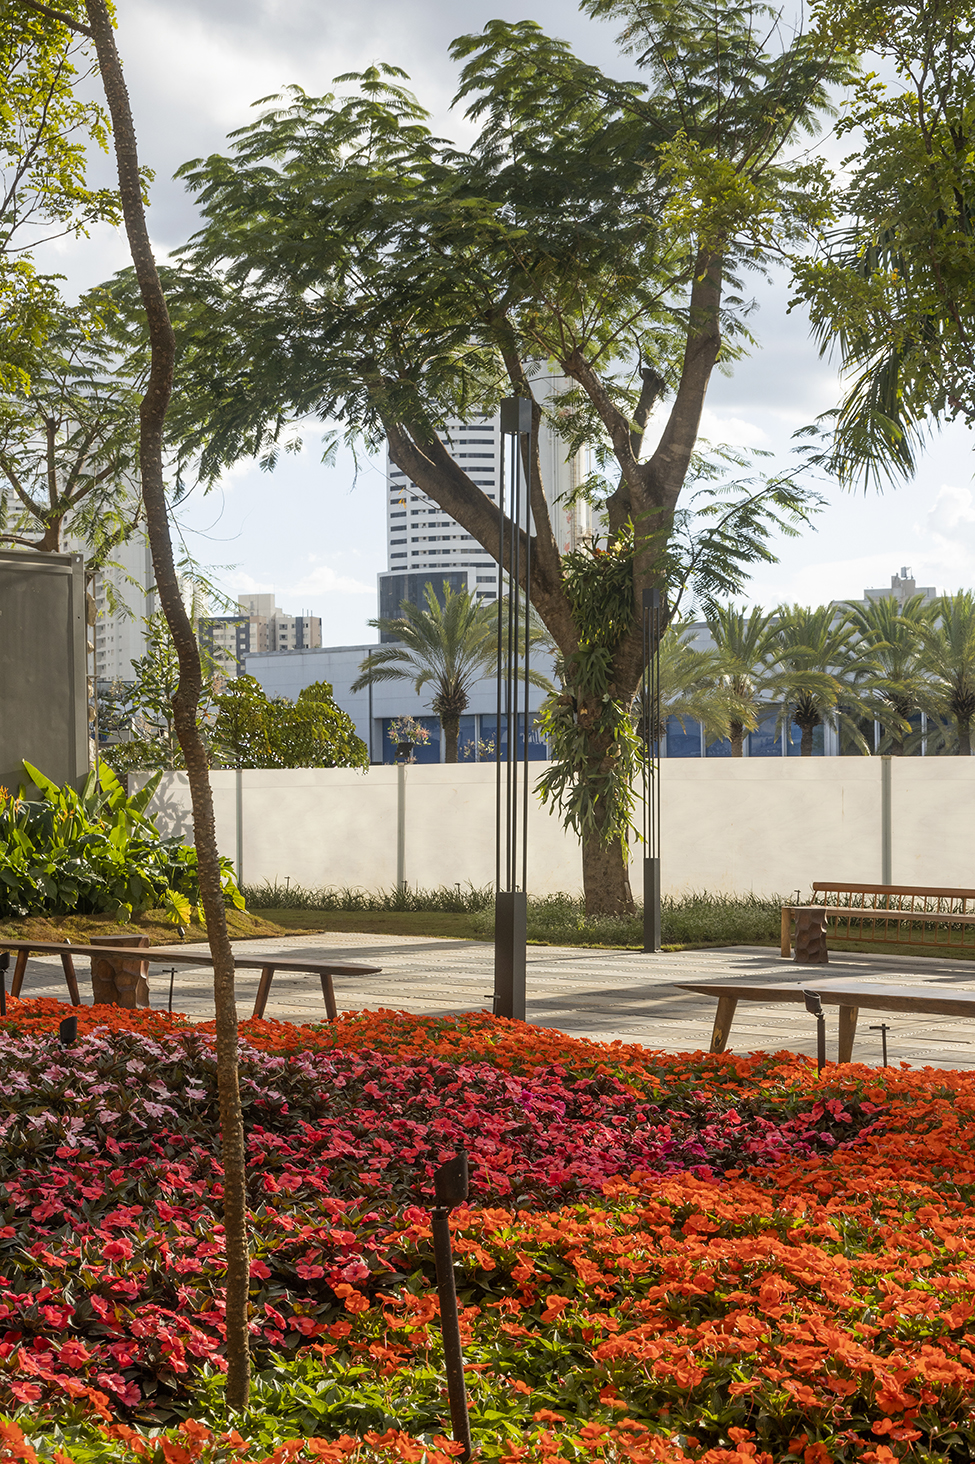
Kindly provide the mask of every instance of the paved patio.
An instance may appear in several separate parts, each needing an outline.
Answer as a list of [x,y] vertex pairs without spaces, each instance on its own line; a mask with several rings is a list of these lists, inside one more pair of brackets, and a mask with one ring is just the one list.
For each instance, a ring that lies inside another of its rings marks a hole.
[[[658,954],[533,946],[528,949],[528,1019],[533,1023],[601,1041],[621,1040],[673,1051],[692,1051],[708,1047],[714,1013],[714,1001],[675,989],[674,982],[744,978],[757,983],[797,979],[800,971],[771,948],[740,947]],[[248,956],[274,950],[376,964],[383,968],[379,975],[335,980],[339,1010],[389,1008],[428,1014],[490,1009],[493,980],[493,945],[486,942],[345,934],[307,935],[244,942]],[[881,1034],[869,1027],[887,1021],[889,1062],[975,1069],[975,1022],[861,1011],[854,1057],[873,1065],[881,1062]],[[975,963],[929,958],[833,953],[823,976],[852,976],[908,984],[936,982],[975,992]],[[740,1051],[787,1049],[815,1055],[815,1022],[800,1005],[741,1003],[732,1030],[731,1048]],[[322,1020],[324,1013],[319,984],[314,977],[282,973],[275,976],[266,1016],[299,1022]],[[214,1015],[209,972],[207,968],[178,967],[175,976],[173,1007],[199,1021]],[[67,998],[60,965],[55,957],[30,961],[22,995]],[[242,971],[238,976],[239,1014],[246,1017],[252,1010],[259,973]],[[169,995],[169,972],[154,966],[150,972],[152,1007],[166,1009]],[[828,1055],[835,1057],[837,1008],[827,1008]],[[90,986],[86,962],[78,960],[78,975],[83,997]],[[815,977],[816,968],[803,967],[802,976]]]

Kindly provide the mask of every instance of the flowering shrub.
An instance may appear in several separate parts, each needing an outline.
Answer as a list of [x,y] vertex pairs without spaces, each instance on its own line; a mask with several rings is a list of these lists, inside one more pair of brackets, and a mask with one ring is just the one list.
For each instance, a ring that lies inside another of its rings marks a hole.
[[253,1397],[248,1414],[228,1416],[222,1401],[222,1238],[212,1035],[153,1014],[112,1012],[113,1022],[62,1051],[51,1034],[63,1005],[17,1003],[0,1041],[0,1398],[9,1411],[0,1459],[195,1461],[316,1459],[447,1463],[455,1448],[441,1437],[447,1417],[428,1209],[433,1169],[463,1140],[472,1155],[472,1202],[452,1215],[473,1430],[482,1459],[720,1464],[971,1459],[975,1443],[975,1086],[965,1073],[814,1067],[791,1054],[707,1057],[595,1044],[485,1016],[435,1019],[369,1013],[312,1030],[262,1021],[243,1024],[241,1080],[251,1166]]

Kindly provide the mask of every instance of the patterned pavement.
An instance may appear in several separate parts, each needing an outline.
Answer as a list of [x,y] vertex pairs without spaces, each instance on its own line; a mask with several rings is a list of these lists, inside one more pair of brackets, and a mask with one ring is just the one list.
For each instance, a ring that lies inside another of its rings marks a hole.
[[[780,982],[798,977],[798,969],[771,948],[740,947],[655,954],[534,946],[528,948],[528,1019],[533,1023],[601,1041],[621,1040],[672,1051],[696,1051],[709,1045],[715,1003],[707,998],[678,990],[673,982],[746,978],[752,982]],[[339,1010],[388,1008],[430,1014],[490,1009],[493,978],[492,943],[343,933],[334,937],[309,935],[241,942],[249,956],[274,951],[381,965],[380,975],[335,979]],[[881,1062],[881,1034],[868,1028],[886,1021],[890,1063],[975,1069],[975,1021],[861,1011],[854,1058],[874,1065]],[[929,958],[833,953],[823,977],[853,977],[912,985],[932,981],[975,992],[975,963]],[[815,1055],[815,1022],[800,1005],[740,1003],[728,1045],[739,1052],[786,1049]],[[299,1022],[321,1020],[325,1014],[316,977],[281,972],[274,979],[266,1016]],[[175,976],[173,1007],[200,1021],[214,1015],[207,968],[178,967]],[[22,995],[67,998],[60,965],[55,957],[30,961]],[[251,1013],[260,973],[247,971],[237,975],[240,1016]],[[151,1006],[166,1009],[169,993],[169,971],[155,966],[150,968]],[[827,1008],[828,1056],[835,1057],[837,1008]],[[91,989],[86,962],[78,960],[78,973],[83,1001]]]

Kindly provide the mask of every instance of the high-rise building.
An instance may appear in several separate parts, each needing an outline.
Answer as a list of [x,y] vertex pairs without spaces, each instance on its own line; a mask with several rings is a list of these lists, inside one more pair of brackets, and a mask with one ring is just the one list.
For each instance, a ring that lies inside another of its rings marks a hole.
[[[403,601],[423,605],[426,584],[432,584],[438,596],[445,581],[451,591],[467,590],[484,600],[496,600],[500,575],[496,561],[472,536],[438,506],[393,461],[386,450],[388,571],[379,574],[379,616],[395,618]],[[565,445],[546,423],[540,434],[541,471],[557,543],[562,553],[577,548],[592,532],[590,504],[573,498],[586,473],[582,452],[567,460]],[[454,459],[488,498],[497,503],[501,484],[501,459],[506,443],[500,431],[500,413],[450,420],[439,437]],[[550,398],[567,385],[566,378],[550,373],[539,382],[543,398]],[[510,482],[505,492],[510,513]]]
[[[89,669],[99,683],[133,680],[132,662],[143,655],[146,649],[144,621],[158,609],[149,541],[143,529],[137,529],[128,540],[112,549],[105,568],[88,574],[88,590],[94,602],[94,624],[89,624],[89,655],[93,644],[93,664]],[[64,543],[65,551],[81,553],[87,560],[91,549],[84,540],[67,534]]]
[[210,652],[218,668],[231,678],[245,673],[244,657],[249,653],[281,652],[321,647],[321,621],[319,617],[308,615],[293,616],[277,608],[273,593],[241,597],[238,601],[240,614],[200,618],[198,631],[201,645]]

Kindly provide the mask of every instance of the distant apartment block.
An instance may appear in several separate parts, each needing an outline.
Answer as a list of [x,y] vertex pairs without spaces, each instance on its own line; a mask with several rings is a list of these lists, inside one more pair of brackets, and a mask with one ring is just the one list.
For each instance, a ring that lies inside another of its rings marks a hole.
[[291,615],[277,607],[273,593],[242,597],[238,601],[240,614],[200,618],[198,632],[201,646],[211,654],[217,666],[226,675],[232,678],[245,673],[245,656],[252,653],[271,653],[313,649],[321,646],[321,621],[319,617],[308,615]]

